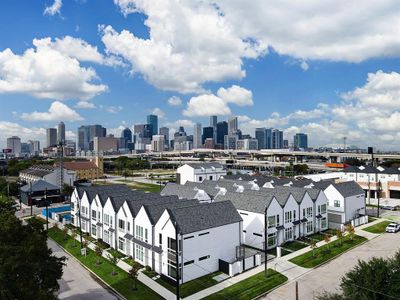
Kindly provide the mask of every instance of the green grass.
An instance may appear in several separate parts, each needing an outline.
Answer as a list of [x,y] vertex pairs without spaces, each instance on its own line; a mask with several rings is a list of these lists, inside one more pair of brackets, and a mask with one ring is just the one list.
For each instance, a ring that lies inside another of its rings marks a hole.
[[269,291],[275,287],[287,281],[287,277],[271,269],[268,269],[268,276],[266,279],[263,271],[246,279],[230,286],[226,288],[221,291],[204,298],[204,299],[209,300],[229,299],[236,300],[249,300],[254,298]]
[[75,257],[83,264],[91,270],[108,284],[129,300],[154,299],[162,299],[162,297],[146,286],[138,281],[137,284],[138,289],[134,291],[132,288],[133,286],[133,280],[129,278],[127,273],[121,269],[114,266],[115,270],[117,273],[115,276],[111,275],[113,269],[113,265],[106,259],[102,257],[100,259],[100,264],[97,266],[97,260],[99,259],[92,250],[88,249],[88,255],[85,257],[80,255],[80,249],[78,241],[75,247],[73,245],[73,241],[71,237],[64,239],[64,235],[60,229],[56,228],[51,228],[49,231],[49,237],[59,244]]
[[290,241],[292,242],[288,242],[282,245],[282,247],[290,250],[295,251],[302,249],[309,246],[309,245],[306,244],[301,242],[295,241]]
[[312,268],[331,259],[349,249],[367,240],[366,238],[359,236],[355,235],[352,241],[348,237],[344,237],[342,241],[336,240],[328,244],[322,246],[314,250],[315,255],[313,258],[313,251],[311,250],[303,254],[293,258],[289,260],[289,261],[302,267],[308,268]]
[[[276,257],[277,255],[277,248],[272,248],[274,249],[269,249],[267,252],[267,254],[272,255]],[[284,256],[290,254],[291,252],[283,248],[281,248],[281,256]]]
[[[146,192],[152,192],[159,193],[160,191],[160,185],[156,184],[152,184],[139,182],[133,182],[129,184],[129,186],[137,190],[142,190]],[[161,188],[163,187],[161,184]]]
[[373,222],[373,221],[377,220],[377,218],[370,216],[368,216],[368,223]]
[[115,249],[110,249],[106,251],[110,252],[109,253],[113,255],[119,259],[121,259],[125,257],[125,255]]
[[[180,296],[183,298],[187,297],[207,288],[220,283],[212,278],[222,273],[218,271],[198,278],[185,283],[180,286]],[[175,294],[176,292],[176,286],[172,285],[161,278],[160,278],[155,281]],[[155,273],[152,271],[148,272],[147,271],[143,272],[143,273],[151,278],[155,276]]]
[[372,233],[377,234],[384,233],[386,230],[387,225],[391,223],[390,221],[383,221],[373,225],[365,228],[362,230]]

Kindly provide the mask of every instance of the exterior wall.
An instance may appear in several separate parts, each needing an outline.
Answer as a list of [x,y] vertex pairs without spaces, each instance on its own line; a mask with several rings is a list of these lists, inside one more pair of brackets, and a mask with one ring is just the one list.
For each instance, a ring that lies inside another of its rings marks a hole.
[[184,184],[188,181],[195,181],[194,176],[194,169],[188,165],[183,165],[177,169],[177,173],[180,174],[180,184]]
[[213,168],[201,169],[195,169],[188,165],[183,165],[177,169],[177,173],[181,174],[180,175],[180,184],[184,184],[188,181],[195,182],[201,182],[205,180],[205,179],[210,180],[214,180],[214,181],[218,180],[222,176],[226,176],[226,172],[223,168],[219,168],[211,169]]
[[[315,213],[314,215],[316,216],[320,214],[322,218],[315,218],[315,232],[327,230],[329,225],[328,221],[328,207],[329,209],[328,203],[328,199],[324,192],[320,192],[320,193],[315,201]],[[326,205],[325,213],[323,213],[322,208],[323,205]],[[325,222],[325,227],[324,225]]]
[[[143,206],[139,211],[135,219],[135,238],[140,239],[138,235],[137,228],[139,226],[143,228],[143,241],[151,247],[153,245],[154,237],[153,226]],[[137,246],[134,247],[143,247],[140,249],[144,251],[143,260],[135,255],[134,258],[139,262],[144,265],[149,266],[153,268],[155,267],[153,263],[153,254],[151,250],[139,245]],[[147,233],[147,240],[146,237],[146,231]]]
[[[128,234],[134,236],[134,219],[126,202],[120,207],[117,213],[116,225],[117,245],[117,250],[129,256],[133,257],[134,253],[131,241],[125,238],[125,235]],[[124,227],[122,230],[119,226],[119,220],[124,221]]]
[[[298,225],[293,225],[294,221],[299,219],[298,210],[299,205],[293,197],[294,196],[290,195],[288,200],[283,208],[283,217],[282,221],[283,223],[284,229],[279,232],[279,240],[280,244],[289,241],[291,241],[298,237],[298,228],[297,230]],[[285,213],[287,212],[292,214],[292,219],[289,221],[285,219]],[[286,236],[285,232],[289,232],[291,231],[292,233],[290,238],[290,235]]]
[[239,213],[243,220],[243,243],[252,247],[259,249],[264,249],[264,214],[256,213],[242,210],[238,210]]
[[102,217],[102,206],[99,198],[96,194],[96,196],[92,201],[90,211],[90,232],[91,236],[97,239],[101,239],[102,237],[102,226],[98,226],[97,223],[101,223]]
[[[79,205],[81,213],[81,228],[83,232],[89,233],[90,229],[90,203],[88,197],[86,193],[84,193]],[[78,225],[79,227],[79,222]]]
[[[117,227],[116,218],[116,214],[112,205],[110,199],[108,199],[105,204],[103,208],[103,240],[109,244],[112,248],[116,248],[116,236],[118,228]],[[108,224],[105,220],[105,215],[107,215],[112,217],[112,219]],[[109,237],[105,237],[106,234]]]
[[[299,206],[299,216],[298,214],[299,220],[303,220],[304,210],[307,212],[307,208],[312,207],[313,207],[313,213],[315,210],[314,211],[314,206],[315,204],[307,192],[304,197]],[[306,228],[306,224],[305,222],[301,222],[298,226],[297,231],[299,231],[299,233],[296,233],[296,236],[300,236],[301,237],[306,236],[313,233],[307,233]],[[310,219],[310,220],[314,221],[314,218]]]
[[350,197],[346,197],[345,200],[345,222],[348,222],[358,217],[359,214],[365,215],[366,211],[365,208],[365,197],[364,193],[359,195],[355,195]]

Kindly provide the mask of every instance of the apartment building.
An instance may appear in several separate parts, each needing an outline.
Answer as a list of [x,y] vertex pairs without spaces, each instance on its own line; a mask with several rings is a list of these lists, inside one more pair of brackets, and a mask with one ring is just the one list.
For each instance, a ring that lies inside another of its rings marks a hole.
[[226,171],[222,165],[218,163],[189,163],[185,164],[177,169],[177,182],[184,185],[187,181],[196,182],[201,182],[204,180],[218,180],[222,176],[226,176]]
[[149,266],[167,280],[175,282],[179,271],[180,284],[219,270],[219,261],[236,262],[241,258],[237,256],[238,250],[242,243],[242,219],[230,200],[211,203],[201,203],[193,199],[189,200],[181,199],[176,196],[162,196],[158,194],[133,191],[123,185],[106,186],[79,187],[75,189],[71,199],[71,222],[74,226],[81,227],[83,232],[89,233],[93,238],[102,239],[112,247],[129,256],[145,266]]

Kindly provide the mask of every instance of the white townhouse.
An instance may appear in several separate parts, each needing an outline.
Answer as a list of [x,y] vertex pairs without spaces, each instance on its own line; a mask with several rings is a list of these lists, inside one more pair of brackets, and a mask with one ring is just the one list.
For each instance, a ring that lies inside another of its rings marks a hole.
[[329,185],[324,191],[328,199],[328,210],[329,228],[341,228],[344,224],[351,223],[354,227],[365,223],[369,220],[366,215],[365,196],[364,190],[354,181],[348,181]]
[[217,181],[221,176],[225,176],[227,172],[221,164],[217,163],[188,163],[181,166],[177,169],[177,182],[180,184],[184,184],[188,181],[193,182],[201,182],[207,180]]

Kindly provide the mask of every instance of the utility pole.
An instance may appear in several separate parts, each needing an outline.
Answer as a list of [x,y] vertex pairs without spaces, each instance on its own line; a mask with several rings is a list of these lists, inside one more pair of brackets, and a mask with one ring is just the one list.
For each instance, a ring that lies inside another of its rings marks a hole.
[[30,188],[29,199],[28,204],[30,201],[31,211],[31,216],[33,216],[33,207],[32,192],[32,182],[28,183],[30,184]]
[[378,219],[379,218],[380,212],[380,195],[381,187],[381,183],[382,182],[378,181],[378,185],[376,191],[378,199],[377,215]]
[[295,284],[295,299],[298,300],[299,300],[298,287],[298,281],[296,281]]
[[45,189],[44,199],[46,207],[46,230],[48,233],[48,207],[47,192],[47,186]]
[[176,285],[177,283],[176,290],[176,299],[179,300],[180,300],[180,279],[179,256],[179,242],[178,237],[179,239],[178,228],[179,228],[177,223],[175,220],[175,228],[176,234],[175,238],[176,242],[176,252],[175,256],[176,262]]
[[265,228],[264,233],[264,254],[265,256],[264,260],[264,265],[265,271],[264,269],[265,277],[266,279],[267,277],[267,256],[268,238],[268,230],[267,213],[267,208],[265,209],[264,218],[264,224]]

